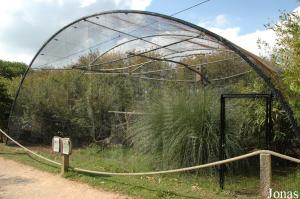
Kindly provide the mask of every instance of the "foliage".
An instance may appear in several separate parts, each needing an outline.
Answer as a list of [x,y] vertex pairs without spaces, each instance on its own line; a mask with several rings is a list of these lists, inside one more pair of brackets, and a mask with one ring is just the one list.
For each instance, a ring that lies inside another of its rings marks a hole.
[[[241,139],[245,141],[242,143],[244,148],[248,151],[257,148],[266,148],[265,133],[266,129],[265,124],[265,117],[266,105],[265,100],[261,99],[249,100],[240,100],[236,105],[238,109],[243,110],[243,119],[240,119],[241,125]],[[279,103],[273,95],[272,112],[272,124],[273,128],[272,130],[273,138],[271,141],[271,146],[273,150],[283,153],[291,153],[296,143],[296,138],[293,133],[291,127],[285,111],[283,111]],[[258,79],[252,76],[252,83],[245,86],[237,85],[236,89],[243,93],[270,93],[270,91],[264,83]]]
[[25,64],[17,62],[12,62],[0,60],[0,111],[1,109],[0,118],[0,128],[5,129],[7,128],[9,113],[10,113],[11,105],[13,100],[14,93],[10,93],[9,90],[12,84],[14,78],[16,78],[23,74],[25,72],[26,66]]
[[[241,101],[238,106],[243,111],[245,115],[241,121],[241,139],[243,140],[242,145],[246,151],[248,151],[259,148],[266,148],[265,134],[266,130],[265,123],[265,113],[266,109],[265,100],[261,100],[249,101]],[[295,148],[296,141],[286,114],[281,108],[278,102],[273,101],[272,110],[272,118],[273,130],[272,132],[273,138],[271,141],[271,146],[272,150],[283,153],[291,153],[294,146]],[[291,154],[295,155],[294,153]]]
[[1,77],[0,80],[0,111],[1,109],[0,118],[0,128],[6,128],[7,126],[8,119],[10,111],[10,107],[12,102],[12,100],[8,94],[4,83],[2,83],[6,81],[1,80],[3,79]]
[[17,77],[23,75],[26,69],[26,64],[18,62],[12,62],[8,61],[0,60],[0,76],[6,78],[11,79],[15,77]]
[[[77,71],[70,72],[68,71],[63,72],[51,71],[31,71],[28,75],[22,87],[15,112],[16,120],[14,124],[19,131],[23,131],[25,126],[29,126],[32,133],[33,137],[42,137],[45,143],[49,143],[53,135],[57,135],[58,132],[62,132],[64,136],[69,136],[73,138],[75,143],[80,141],[97,140],[110,135],[112,118],[114,116],[107,111],[119,108],[118,106],[129,106],[126,101],[131,98],[125,97],[127,90],[123,92],[117,92],[123,86],[117,87],[119,84],[112,83],[113,80],[109,77],[83,75]],[[127,86],[122,79],[118,79],[121,85]]]
[[[182,167],[212,162],[218,159],[219,151],[219,106],[216,95],[209,90],[202,90],[197,93],[188,95],[186,92],[170,93],[166,94],[160,99],[153,99],[147,102],[146,108],[147,114],[136,120],[132,127],[130,128],[128,133],[134,148],[143,153],[157,154],[159,159],[162,159],[163,164],[162,168],[175,167]],[[231,157],[237,154],[242,150],[240,146],[239,138],[235,130],[227,132],[227,141],[226,152],[227,156]]]
[[[48,69],[44,70],[31,69],[28,74],[22,86],[21,91],[18,97],[11,127],[13,132],[19,135],[25,133],[32,137],[32,141],[37,141],[33,138],[41,138],[44,143],[49,143],[53,135],[57,135],[62,133],[63,136],[71,136],[75,143],[90,142],[96,142],[101,141],[109,137],[116,137],[115,141],[122,142],[124,136],[123,132],[127,125],[127,116],[114,114],[108,111],[130,111],[135,101],[142,101],[161,85],[156,83],[153,87],[148,83],[124,76],[100,75],[74,70],[67,70],[61,71]],[[79,59],[79,63],[83,66],[98,55],[92,53]],[[101,63],[107,60],[116,59],[120,58],[120,54],[111,53],[101,58]],[[109,65],[104,67],[114,68],[119,66],[107,64]],[[137,64],[146,60],[136,59]],[[117,64],[124,65],[120,60]],[[160,67],[160,63],[155,66]]]
[[280,21],[275,24],[268,24],[266,27],[272,30],[276,33],[277,38],[276,45],[271,53],[272,60],[284,70],[283,75],[283,83],[290,100],[290,103],[293,105],[296,116],[300,122],[300,78],[299,80],[300,69],[300,17],[298,13],[289,13],[283,12],[280,17]]
[[[300,70],[300,18],[299,13],[295,12],[293,13],[282,12],[277,23],[270,23],[266,25],[266,28],[275,32],[276,36],[276,44],[272,49],[266,41],[259,41],[259,44],[266,49],[269,49],[265,52],[268,57],[264,57],[282,69],[282,74],[280,74],[279,79],[276,83],[277,85],[287,98],[293,110],[295,118],[298,119],[298,125],[300,122],[300,80],[299,78]],[[276,150],[284,152],[292,150],[296,143],[296,139],[292,132],[285,112],[281,110],[280,105],[276,102],[273,107],[272,112],[273,110],[274,137],[273,144]],[[262,121],[262,119],[257,118],[257,121]],[[254,120],[255,116],[251,118]]]

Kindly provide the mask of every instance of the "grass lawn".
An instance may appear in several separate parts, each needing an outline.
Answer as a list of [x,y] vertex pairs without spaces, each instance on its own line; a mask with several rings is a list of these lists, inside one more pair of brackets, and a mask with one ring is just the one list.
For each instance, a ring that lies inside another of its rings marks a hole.
[[[257,194],[259,183],[259,179],[258,175],[244,176],[235,176],[231,175],[226,179],[225,190],[221,191],[219,188],[217,176],[191,173],[172,174],[136,177],[109,176],[89,175],[70,171],[63,176],[73,181],[74,180],[82,182],[110,191],[120,192],[135,198],[218,198],[222,199],[237,198],[258,198]],[[123,172],[132,172],[151,171],[156,169],[146,156],[139,156],[134,154],[131,150],[118,148],[110,150],[99,150],[96,146],[83,149],[75,149],[71,157],[70,162],[71,166],[102,171]],[[23,150],[17,147],[0,144],[0,156],[10,159],[32,166],[41,170],[57,174],[60,172],[60,168],[52,165],[40,160],[35,157],[27,155]],[[285,175],[276,175],[274,178],[274,186],[288,190],[295,190],[300,189],[300,172],[298,171],[289,176]],[[59,162],[62,157],[51,152],[50,147],[30,147],[34,150]]]

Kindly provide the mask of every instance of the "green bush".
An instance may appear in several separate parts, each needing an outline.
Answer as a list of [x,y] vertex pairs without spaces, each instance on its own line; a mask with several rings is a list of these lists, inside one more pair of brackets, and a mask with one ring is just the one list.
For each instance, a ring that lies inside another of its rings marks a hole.
[[27,66],[23,63],[0,60],[0,111],[1,109],[0,116],[0,128],[5,129],[7,129],[8,119],[15,92],[10,92],[11,87],[12,87],[14,82],[13,79],[18,78],[25,72]]
[[[219,154],[219,96],[209,91],[201,91],[196,94],[178,93],[166,94],[160,99],[153,99],[148,101],[144,106],[147,113],[135,121],[128,131],[128,135],[134,149],[142,153],[150,153],[156,155],[162,162],[161,168],[167,168],[182,167],[207,163],[218,160]],[[235,156],[242,151],[239,141],[238,131],[233,130],[227,132],[226,138],[227,142],[226,151],[226,155],[229,157]]]

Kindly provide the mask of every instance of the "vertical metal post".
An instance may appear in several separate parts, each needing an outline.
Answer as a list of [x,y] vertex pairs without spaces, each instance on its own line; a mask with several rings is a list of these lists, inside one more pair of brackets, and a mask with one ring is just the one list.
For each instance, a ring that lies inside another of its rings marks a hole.
[[272,120],[272,94],[271,94],[267,97],[266,98],[266,125],[265,123],[266,127],[266,133],[265,138],[266,136],[266,141],[267,149],[270,149],[272,138],[273,137],[272,134],[273,125]]
[[266,149],[269,149],[270,147],[270,141],[269,143],[270,139],[269,124],[269,111],[270,113],[269,104],[270,104],[269,101],[270,103],[269,97],[266,97],[265,100],[266,104],[265,104],[266,106],[265,115],[266,113],[265,118],[265,135]]
[[260,189],[261,197],[262,199],[266,199],[269,198],[269,191],[271,187],[271,180],[272,176],[271,167],[271,155],[269,154],[260,154]]
[[273,128],[272,113],[272,108],[273,96],[274,95],[270,94],[269,101],[269,138],[270,140],[269,141],[271,146],[271,143],[273,139]]
[[[225,158],[225,122],[225,99],[223,95],[221,95],[221,102],[220,119],[221,119],[220,124],[220,130],[219,147],[219,160],[224,160]],[[223,189],[224,189],[225,173],[225,165],[221,165],[219,169],[219,180],[220,188]]]

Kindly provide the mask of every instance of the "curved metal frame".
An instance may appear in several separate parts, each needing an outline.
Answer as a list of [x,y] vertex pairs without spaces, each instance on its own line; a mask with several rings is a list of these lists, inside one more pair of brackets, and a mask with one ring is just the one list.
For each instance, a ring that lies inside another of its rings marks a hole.
[[152,12],[145,11],[129,10],[114,10],[112,11],[102,12],[83,17],[70,23],[59,30],[50,37],[42,46],[35,55],[26,70],[21,80],[17,90],[13,104],[12,104],[9,121],[10,123],[12,114],[15,108],[16,102],[20,92],[23,83],[25,79],[27,74],[37,57],[50,41],[52,41],[56,36],[67,28],[79,22],[87,19],[92,17],[96,17],[102,15],[118,13],[122,13],[126,14],[131,13],[140,14],[159,17],[185,25],[201,32],[214,38],[226,46],[237,54],[249,64],[264,81],[278,100],[282,107],[286,112],[289,120],[292,126],[293,131],[297,137],[300,142],[300,128],[295,120],[293,112],[287,101],[282,93],[273,83],[268,75],[261,69],[257,63],[249,58],[250,57],[254,58],[253,55],[245,50],[226,39],[208,30],[191,23],[174,17]]
[[[89,64],[91,66],[89,67],[97,66],[99,65],[94,65],[94,63],[106,54],[117,48],[127,44],[131,42],[132,42],[142,39],[156,37],[160,37],[169,36],[174,37],[172,36],[178,37],[176,36],[181,37],[191,37],[189,36],[177,34],[157,34],[153,35],[148,35],[143,37],[137,38],[132,39],[116,45],[102,53],[98,56]],[[175,53],[179,53],[181,52],[177,52]],[[79,66],[75,66],[73,67],[77,67]]]

